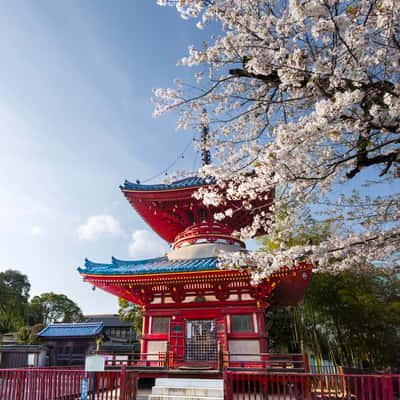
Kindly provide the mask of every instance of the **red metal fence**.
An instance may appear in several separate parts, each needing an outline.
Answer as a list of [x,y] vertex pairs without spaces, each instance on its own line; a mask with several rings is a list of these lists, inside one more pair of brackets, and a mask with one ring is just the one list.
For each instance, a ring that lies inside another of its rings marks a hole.
[[400,375],[357,375],[335,374],[310,374],[306,373],[282,374],[251,372],[238,372],[228,371],[224,373],[225,389],[225,400],[314,400],[318,399],[327,400],[351,399],[356,400],[399,400]]
[[73,400],[80,399],[84,386],[87,386],[88,400],[136,400],[138,376],[136,372],[123,369],[119,371],[91,372],[89,374],[82,370],[42,369],[10,369],[6,370],[0,370],[0,400]]
[[[225,400],[357,400],[400,400],[400,375],[354,375],[342,373],[330,374],[300,373],[279,373],[243,370],[239,371],[228,370],[224,372],[225,394]],[[88,400],[135,400],[137,395],[138,375],[135,371],[122,370],[87,373],[82,370],[50,369],[38,369],[16,369],[0,370],[0,400],[80,400],[84,384],[88,389]]]

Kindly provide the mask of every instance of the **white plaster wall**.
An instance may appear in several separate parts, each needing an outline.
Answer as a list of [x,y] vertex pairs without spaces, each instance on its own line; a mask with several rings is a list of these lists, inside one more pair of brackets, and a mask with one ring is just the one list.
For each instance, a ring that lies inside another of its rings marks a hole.
[[231,356],[231,361],[259,361],[261,360],[260,356],[255,355],[253,356],[240,356],[240,354],[259,354],[260,352],[260,345],[258,340],[229,340],[228,345],[229,343],[229,352],[232,354],[239,354],[235,356]]
[[158,360],[158,353],[161,352],[166,352],[167,348],[167,341],[148,341],[147,344],[147,353],[151,354],[155,354],[147,356],[147,360]]
[[168,254],[168,259],[173,260],[185,259],[200,258],[211,257],[215,257],[219,251],[232,252],[243,251],[244,249],[238,246],[218,243],[213,244],[207,243],[202,244],[195,244],[182,247],[174,250]]

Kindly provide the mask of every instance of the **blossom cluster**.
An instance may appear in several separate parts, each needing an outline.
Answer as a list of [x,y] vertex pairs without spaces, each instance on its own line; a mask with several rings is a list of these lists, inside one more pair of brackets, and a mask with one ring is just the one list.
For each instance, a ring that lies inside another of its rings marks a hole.
[[[203,109],[208,111],[213,164],[203,167],[199,174],[217,178],[216,187],[198,192],[206,204],[217,205],[226,198],[242,201],[244,207],[251,208],[252,200],[274,189],[276,196],[272,213],[284,208],[287,213],[278,233],[283,237],[292,235],[299,213],[306,207],[317,209],[322,220],[336,220],[342,224],[341,234],[315,245],[280,248],[273,251],[231,255],[225,254],[223,264],[232,266],[256,265],[255,280],[307,256],[320,268],[336,271],[356,265],[371,263],[394,266],[399,262],[400,232],[400,198],[399,194],[400,156],[400,2],[396,0],[235,0],[163,0],[160,5],[174,5],[183,18],[194,18],[201,29],[214,20],[220,24],[220,34],[209,39],[202,48],[191,47],[187,56],[180,60],[182,65],[204,67],[204,72],[195,74],[198,85],[155,91],[156,116],[175,108],[181,112],[177,127],[188,128],[195,120],[201,125]],[[241,239],[253,237],[262,228],[272,232],[277,229],[275,220],[270,214],[259,211],[251,224],[240,231]],[[222,214],[216,217],[222,219],[227,216]]]

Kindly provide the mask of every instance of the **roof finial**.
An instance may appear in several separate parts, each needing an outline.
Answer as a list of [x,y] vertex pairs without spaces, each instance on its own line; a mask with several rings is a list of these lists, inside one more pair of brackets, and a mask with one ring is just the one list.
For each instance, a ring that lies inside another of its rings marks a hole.
[[202,125],[201,138],[202,142],[201,149],[202,167],[203,166],[211,164],[210,144],[209,137],[209,124],[208,126],[209,121],[206,109],[202,109]]

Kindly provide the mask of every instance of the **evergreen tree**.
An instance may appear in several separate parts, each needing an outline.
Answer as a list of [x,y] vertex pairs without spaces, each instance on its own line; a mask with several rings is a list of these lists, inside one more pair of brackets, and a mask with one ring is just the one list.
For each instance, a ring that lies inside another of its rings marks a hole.
[[127,321],[132,322],[133,328],[137,335],[140,335],[142,331],[142,327],[143,319],[139,309],[137,305],[122,298],[118,298],[119,312],[119,316],[122,321]]

